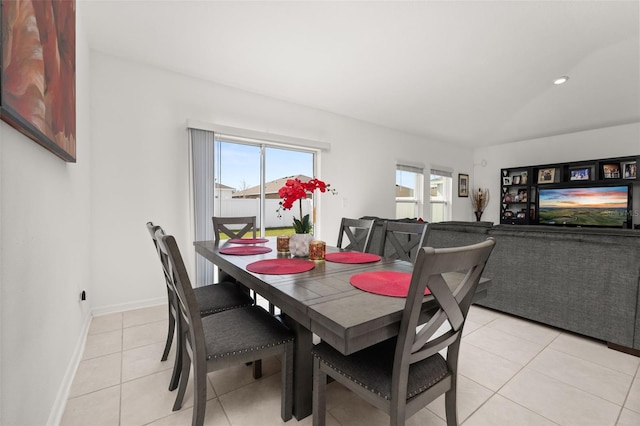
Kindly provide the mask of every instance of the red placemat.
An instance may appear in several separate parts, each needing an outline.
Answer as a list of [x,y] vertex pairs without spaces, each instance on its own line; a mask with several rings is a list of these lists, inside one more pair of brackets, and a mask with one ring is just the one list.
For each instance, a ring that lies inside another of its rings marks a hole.
[[251,272],[265,274],[273,275],[294,274],[309,271],[315,267],[315,263],[311,261],[299,259],[287,258],[282,259],[271,259],[258,261],[247,265],[247,270]]
[[[408,293],[412,274],[410,273],[387,271],[377,271],[375,272],[366,272],[353,275],[350,279],[350,283],[357,288],[371,293],[396,297],[406,297]],[[430,290],[426,287],[424,295],[430,294]]]
[[268,239],[262,238],[236,238],[228,240],[230,243],[241,244],[249,244],[264,243],[269,241]]
[[226,247],[219,250],[219,253],[233,255],[251,255],[268,253],[272,251],[272,249],[268,247],[260,246],[238,246],[236,247]]
[[349,263],[353,264],[360,263],[370,263],[379,261],[382,258],[378,255],[368,253],[356,252],[352,252],[346,251],[344,252],[327,253],[325,256],[325,260],[338,263]]

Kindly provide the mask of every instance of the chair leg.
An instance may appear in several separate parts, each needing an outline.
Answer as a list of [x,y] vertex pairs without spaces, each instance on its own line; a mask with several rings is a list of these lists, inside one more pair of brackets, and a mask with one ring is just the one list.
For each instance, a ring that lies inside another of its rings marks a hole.
[[457,401],[456,392],[456,385],[454,381],[451,389],[445,393],[445,406],[446,418],[447,426],[458,426],[457,413],[457,408],[456,399]]
[[171,391],[175,390],[178,387],[181,374],[182,365],[183,351],[184,344],[182,340],[182,333],[179,331],[176,343],[176,352],[171,380],[170,382],[169,389]]
[[173,407],[173,411],[177,411],[181,409],[183,400],[189,379],[191,363],[191,360],[186,350],[183,347],[182,354],[182,370],[180,375],[179,386],[175,402]]
[[166,361],[168,357],[173,340],[176,323],[171,307],[169,304],[168,312],[169,311],[168,315],[169,321],[168,327],[167,338],[161,361]]
[[257,380],[258,379],[262,377],[262,360],[258,359],[260,360],[255,360],[253,363],[253,378]]
[[281,382],[282,380],[281,411],[281,417],[284,422],[286,422],[292,418],[293,406],[293,343],[287,343],[285,346],[285,351],[282,357],[281,373],[282,375]]
[[320,366],[320,359],[314,357],[313,364],[313,382],[312,405],[313,426],[324,426],[326,421],[326,390],[327,374],[321,371]]
[[194,404],[192,420],[192,426],[203,426],[206,407],[207,386],[206,388],[207,377],[207,373],[204,366],[194,366]]

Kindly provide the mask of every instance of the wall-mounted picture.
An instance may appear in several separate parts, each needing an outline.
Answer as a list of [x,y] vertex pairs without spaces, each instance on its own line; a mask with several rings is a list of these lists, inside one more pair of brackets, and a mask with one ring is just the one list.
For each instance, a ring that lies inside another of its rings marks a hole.
[[630,162],[625,162],[621,163],[621,166],[624,180],[625,179],[636,179],[637,173],[636,164],[635,160]]
[[502,178],[503,182],[502,181],[503,185],[511,185],[512,183],[512,178],[510,176],[506,176]]
[[591,169],[588,167],[580,167],[582,168],[578,168],[570,169],[570,180],[573,181],[581,181],[590,180],[590,173]]
[[604,179],[618,179],[621,177],[620,168],[620,164],[618,163],[609,163],[603,165],[603,175]]
[[468,197],[469,195],[469,175],[467,174],[458,174],[458,196],[461,197]]
[[538,179],[538,184],[543,184],[552,183],[554,182],[555,174],[555,168],[550,168],[546,169],[541,169],[539,170]]
[[75,162],[76,150],[75,37],[75,0],[62,1],[0,1],[2,20],[0,26],[1,51],[0,118],[30,138],[66,161]]

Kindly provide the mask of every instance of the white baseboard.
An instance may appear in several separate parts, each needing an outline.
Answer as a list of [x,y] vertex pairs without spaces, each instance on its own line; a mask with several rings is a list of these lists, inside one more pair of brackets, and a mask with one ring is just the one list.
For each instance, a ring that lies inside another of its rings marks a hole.
[[53,406],[46,424],[49,426],[58,426],[60,423],[65,410],[71,387],[84,352],[89,328],[93,317],[107,314],[160,305],[168,303],[166,297],[157,298],[96,308],[92,308],[90,313],[85,319],[76,345],[66,370]]
[[75,348],[70,359],[57,395],[48,419],[46,425],[49,426],[56,426],[60,424],[66,405],[72,384],[76,374],[78,366],[82,358],[84,352],[88,331],[91,321],[92,316],[88,314],[85,319]]
[[167,300],[166,296],[162,297],[137,301],[133,302],[129,302],[113,305],[98,307],[93,307],[91,311],[93,316],[98,316],[113,313],[126,311],[136,309],[160,305],[167,304]]

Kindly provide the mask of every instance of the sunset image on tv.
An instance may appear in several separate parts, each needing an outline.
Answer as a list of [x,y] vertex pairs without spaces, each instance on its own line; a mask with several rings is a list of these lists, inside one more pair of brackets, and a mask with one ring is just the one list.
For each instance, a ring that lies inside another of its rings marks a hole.
[[602,187],[570,188],[539,188],[539,224],[580,226],[617,227],[623,227],[627,221],[627,214],[629,207],[629,191],[628,186],[606,186]]

